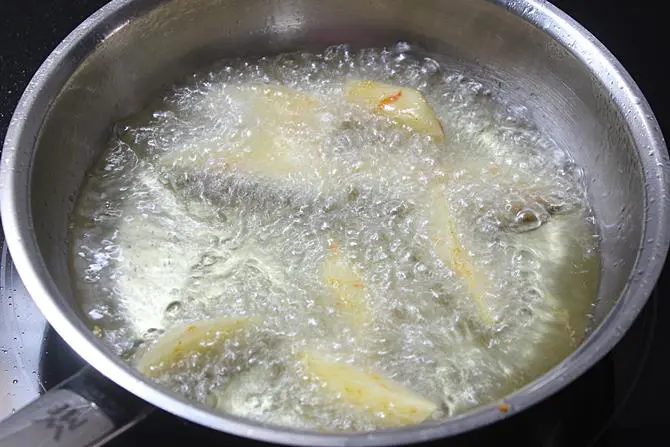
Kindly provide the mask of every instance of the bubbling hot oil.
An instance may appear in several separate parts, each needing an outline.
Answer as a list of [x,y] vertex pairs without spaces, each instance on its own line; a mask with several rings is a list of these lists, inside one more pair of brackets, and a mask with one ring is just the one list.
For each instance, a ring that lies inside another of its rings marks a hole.
[[[223,411],[274,424],[328,431],[372,430],[385,416],[360,410],[306,377],[296,354],[306,349],[377,372],[437,403],[433,418],[447,417],[503,397],[544,373],[571,352],[581,340],[598,284],[598,240],[581,173],[570,157],[515,112],[502,107],[485,88],[401,43],[391,48],[357,50],[335,46],[319,54],[293,53],[253,60],[232,60],[172,91],[149,110],[117,126],[108,150],[90,173],[78,200],[71,227],[73,279],[81,307],[99,335],[131,363],[164,332],[180,323],[216,317],[255,317],[258,329],[226,341],[224,349],[211,354],[195,354],[155,379],[195,400]],[[314,135],[312,129],[299,126],[282,136],[284,146],[298,151],[313,145],[312,157],[301,172],[271,176],[222,168],[218,161],[240,150],[239,142],[249,136],[251,115],[239,85],[281,84],[312,95],[325,105],[315,118],[328,133]],[[440,119],[446,137],[443,143],[416,135],[382,117],[365,113],[342,99],[346,79],[370,79],[419,89]],[[339,303],[322,270],[332,255],[347,263],[359,278],[364,304]],[[440,248],[443,238],[450,239],[447,260]],[[432,193],[436,181],[443,187],[437,195]]]

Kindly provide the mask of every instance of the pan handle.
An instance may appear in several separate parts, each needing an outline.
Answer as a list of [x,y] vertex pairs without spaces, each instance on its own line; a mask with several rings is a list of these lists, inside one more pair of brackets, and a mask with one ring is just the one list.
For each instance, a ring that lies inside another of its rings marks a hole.
[[148,415],[155,408],[119,387],[103,376],[90,366],[86,366],[77,373],[0,423],[0,447],[83,447],[100,446],[134,425]]

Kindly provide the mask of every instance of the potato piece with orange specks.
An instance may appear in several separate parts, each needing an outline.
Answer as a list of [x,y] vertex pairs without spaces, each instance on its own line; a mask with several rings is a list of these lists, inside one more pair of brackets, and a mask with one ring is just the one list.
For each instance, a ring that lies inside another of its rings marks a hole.
[[310,379],[319,381],[325,384],[325,389],[334,394],[341,396],[342,400],[357,407],[376,418],[380,426],[389,427],[394,427],[421,423],[432,415],[438,408],[437,404],[396,382],[376,373],[367,371],[345,363],[332,361],[319,353],[311,352],[302,352],[300,358],[305,373]]
[[214,350],[227,339],[248,327],[253,319],[247,318],[218,318],[216,319],[196,321],[173,328],[167,332],[143,354],[136,364],[137,370],[150,377],[156,377],[186,356],[193,353],[202,353]]
[[357,104],[374,113],[385,116],[416,131],[430,136],[439,141],[444,140],[444,133],[440,122],[422,94],[417,90],[369,80],[349,81],[345,86],[345,97],[350,103]]
[[444,190],[444,184],[432,185],[429,191],[428,216],[428,232],[437,254],[445,263],[451,267],[458,277],[462,280],[474,303],[479,319],[485,326],[490,328],[495,322],[492,312],[492,307],[489,301],[489,296],[492,285],[488,277],[479,268],[459,236],[455,220],[450,213]]
[[359,328],[369,321],[371,312],[368,304],[366,301],[366,294],[365,285],[361,278],[350,263],[339,254],[337,248],[331,246],[332,254],[321,264],[321,278],[331,289],[336,299],[335,306],[338,311],[345,315],[355,328]]

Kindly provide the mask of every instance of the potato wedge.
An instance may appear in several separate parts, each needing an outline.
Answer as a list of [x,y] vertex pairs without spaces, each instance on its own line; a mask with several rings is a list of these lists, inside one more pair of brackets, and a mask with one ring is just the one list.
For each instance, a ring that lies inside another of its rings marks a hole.
[[250,96],[252,110],[261,122],[278,123],[295,128],[306,127],[317,127],[322,124],[316,114],[317,110],[323,107],[322,102],[313,95],[279,84],[262,84],[248,87],[244,89]]
[[181,168],[191,172],[197,172],[205,168],[210,172],[226,174],[236,170],[272,179],[279,179],[293,175],[301,175],[307,177],[319,175],[324,168],[319,162],[318,152],[332,126],[332,121],[322,119],[325,107],[315,96],[278,84],[256,84],[230,88],[229,96],[239,109],[244,130],[235,136],[227,136],[204,147],[192,148],[170,152],[162,157],[161,162],[164,166]]
[[354,327],[359,328],[369,321],[370,317],[370,309],[366,299],[365,284],[349,262],[341,256],[338,249],[333,245],[331,248],[332,254],[322,263],[320,273],[322,279],[331,289],[336,299],[335,307],[340,312],[345,315]]
[[249,95],[249,115],[256,122],[244,151],[233,154],[229,162],[245,170],[251,170],[270,176],[283,176],[312,170],[314,166],[314,156],[323,137],[326,123],[320,120],[317,112],[324,105],[312,95],[278,84],[268,84],[248,87],[244,92]]
[[349,81],[345,86],[345,98],[351,103],[360,105],[371,112],[386,116],[416,131],[430,136],[439,141],[444,140],[444,133],[440,122],[422,94],[417,90],[369,80]]
[[329,392],[340,395],[343,400],[378,418],[378,422],[380,426],[390,427],[417,424],[427,419],[438,409],[438,405],[398,383],[373,372],[369,372],[348,364],[332,361],[320,354],[313,352],[301,352],[300,359],[306,375],[314,380],[322,381]]
[[490,280],[478,267],[460,238],[455,221],[450,212],[446,200],[443,183],[430,186],[428,209],[428,229],[429,237],[433,243],[438,256],[453,269],[456,274],[463,282],[472,297],[479,318],[486,327],[492,326],[495,322],[492,313],[492,308],[489,302],[489,291],[491,287]]
[[173,328],[167,332],[143,354],[136,364],[137,370],[150,377],[156,377],[184,357],[193,353],[202,353],[214,350],[224,341],[233,335],[248,327],[253,319],[247,318],[218,318],[193,322]]

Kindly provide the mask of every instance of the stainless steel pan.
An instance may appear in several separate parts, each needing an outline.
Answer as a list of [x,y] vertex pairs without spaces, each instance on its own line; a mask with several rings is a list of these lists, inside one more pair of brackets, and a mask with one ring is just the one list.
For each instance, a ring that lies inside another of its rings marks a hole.
[[[3,148],[0,184],[2,221],[13,260],[35,302],[62,338],[93,366],[0,425],[0,445],[88,445],[112,433],[137,415],[128,411],[133,396],[184,418],[224,432],[273,442],[309,446],[402,444],[450,436],[490,424],[535,404],[565,386],[600,359],[620,340],[646,301],[664,264],[670,233],[668,157],[662,135],[645,99],[623,68],[593,36],[547,2],[536,0],[319,0],[114,0],[80,25],[51,54],[33,78],[16,109]],[[593,329],[578,350],[547,374],[507,398],[511,410],[505,413],[492,404],[440,423],[362,434],[318,434],[268,426],[209,411],[151,383],[110,352],[86,327],[75,306],[68,268],[66,241],[67,222],[84,175],[108,138],[112,123],[137,111],[167,86],[217,58],[245,54],[264,54],[299,48],[320,49],[330,44],[383,45],[402,40],[418,43],[450,65],[462,68],[512,106],[524,106],[530,118],[585,168],[592,202],[599,220],[603,254],[600,286]],[[129,392],[118,393],[113,381]]]

